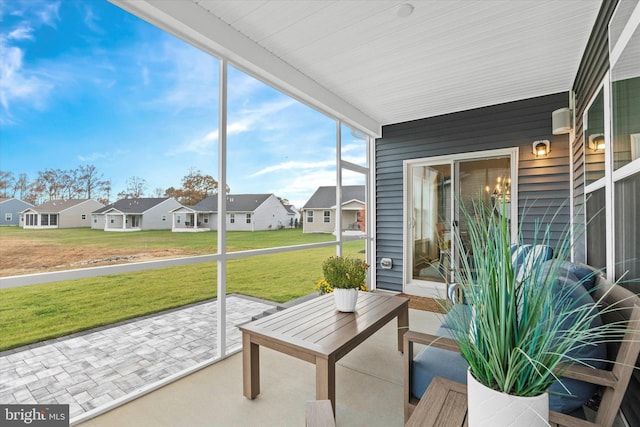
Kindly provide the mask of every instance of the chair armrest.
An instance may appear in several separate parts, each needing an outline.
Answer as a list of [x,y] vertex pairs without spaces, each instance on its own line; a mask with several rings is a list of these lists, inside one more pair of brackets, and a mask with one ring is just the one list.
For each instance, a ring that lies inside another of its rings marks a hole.
[[573,417],[569,415],[549,410],[549,422],[551,426],[574,427],[599,427],[599,425],[589,421]]
[[456,342],[449,338],[409,330],[404,334],[403,339],[404,379],[404,415],[405,422],[408,420],[415,406],[415,402],[412,402],[410,390],[411,367],[413,359],[413,349],[414,343],[419,344],[432,346],[456,352],[459,352],[459,348]]
[[608,387],[615,388],[618,382],[618,378],[614,375],[612,371],[593,368],[581,365],[570,365],[567,369],[567,365],[561,365],[558,371],[560,372],[562,376],[568,378]]
[[409,344],[414,343],[431,346],[455,352],[460,352],[459,346],[455,340],[448,338],[425,333],[414,331],[408,331],[404,336],[404,349],[406,353]]

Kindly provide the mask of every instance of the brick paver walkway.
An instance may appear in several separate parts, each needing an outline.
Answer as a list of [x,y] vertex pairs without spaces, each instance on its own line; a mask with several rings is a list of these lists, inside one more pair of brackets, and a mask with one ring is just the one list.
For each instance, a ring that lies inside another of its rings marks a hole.
[[[216,317],[217,303],[213,301],[170,311],[120,324],[16,349],[0,353],[0,403],[6,404],[49,403],[69,404],[71,419],[86,412],[111,402],[139,388],[156,382],[215,356],[217,335]],[[241,346],[241,335],[236,326],[263,314],[266,310],[273,309],[273,305],[238,296],[227,296],[227,350],[233,350]]]

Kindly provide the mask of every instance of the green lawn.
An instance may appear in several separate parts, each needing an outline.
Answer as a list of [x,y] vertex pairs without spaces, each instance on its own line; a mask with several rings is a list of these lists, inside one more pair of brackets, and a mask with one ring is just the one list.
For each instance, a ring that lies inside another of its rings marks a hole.
[[[0,290],[0,350],[7,349],[88,329],[216,297],[217,293],[217,263],[203,263],[188,266],[160,269]],[[327,257],[336,253],[332,247],[252,257],[228,262],[227,275],[227,293],[239,293],[278,302],[284,302],[313,292],[315,284],[322,276],[321,263]],[[27,233],[33,239],[51,239],[51,245],[116,245],[120,247],[144,244],[166,245],[181,244],[203,253],[212,253],[206,249],[215,239],[215,233],[168,233],[164,232],[112,233],[76,229],[72,230],[43,230]],[[330,240],[334,236],[320,235],[303,235],[300,230],[280,230],[265,232],[236,232],[228,234],[228,247],[238,250],[299,244]],[[344,244],[344,254],[356,254],[365,246],[361,240]],[[175,236],[175,241],[170,243],[165,240]],[[0,228],[0,239],[5,232]]]
[[[68,246],[79,247],[125,249],[166,248],[182,248],[194,253],[205,254],[215,253],[217,248],[217,232],[179,233],[174,233],[169,230],[160,230],[133,232],[107,232],[85,228],[32,230],[15,227],[0,227],[0,242],[6,238],[15,238],[62,247]],[[229,252],[234,251],[329,241],[336,239],[333,235],[315,233],[303,234],[301,229],[284,229],[282,230],[247,232],[231,231],[227,233],[227,247]]]

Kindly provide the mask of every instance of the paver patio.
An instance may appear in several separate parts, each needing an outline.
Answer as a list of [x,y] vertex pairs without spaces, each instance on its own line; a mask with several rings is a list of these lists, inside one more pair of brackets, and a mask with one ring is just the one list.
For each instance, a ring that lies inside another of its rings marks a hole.
[[[0,401],[4,404],[47,403],[69,404],[71,419],[92,410],[211,358],[215,357],[217,338],[217,301],[211,301],[144,317],[138,319],[0,353]],[[241,347],[241,335],[236,326],[274,308],[274,304],[239,296],[227,296],[227,351],[232,351]]]

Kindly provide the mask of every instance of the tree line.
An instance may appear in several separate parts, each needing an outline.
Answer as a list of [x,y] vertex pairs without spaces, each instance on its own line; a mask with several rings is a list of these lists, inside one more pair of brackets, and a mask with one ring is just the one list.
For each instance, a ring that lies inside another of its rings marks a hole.
[[[29,203],[36,205],[52,200],[87,199],[94,199],[106,205],[112,202],[112,187],[111,180],[106,178],[94,165],[82,165],[77,168],[68,170],[56,169],[47,169],[43,171],[39,171],[36,178],[31,180],[25,172],[17,175],[9,171],[0,170],[0,197],[14,197]],[[192,168],[182,179],[180,187],[158,188],[147,194],[148,186],[146,180],[138,176],[131,176],[126,182],[126,188],[116,194],[116,200],[127,198],[156,197],[174,197],[181,203],[187,205],[194,205],[208,196],[218,193],[218,183],[212,176],[203,174],[198,170]],[[227,185],[226,192],[231,191]]]

